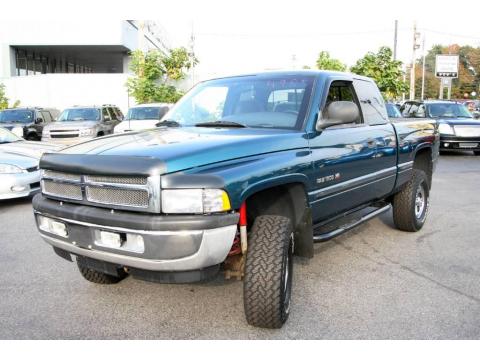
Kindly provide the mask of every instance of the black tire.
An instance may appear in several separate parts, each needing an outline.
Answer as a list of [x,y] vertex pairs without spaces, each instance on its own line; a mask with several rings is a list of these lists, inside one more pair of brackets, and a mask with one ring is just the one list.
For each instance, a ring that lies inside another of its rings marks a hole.
[[40,140],[38,136],[34,134],[29,134],[28,136],[27,134],[26,140],[29,141],[38,141]]
[[479,156],[480,156],[480,151],[474,151],[474,155]]
[[282,216],[265,215],[257,217],[249,234],[245,268],[244,287],[244,308],[247,321],[250,325],[266,328],[280,328],[285,323],[289,316],[293,270],[293,249],[294,245],[292,224],[290,219]]
[[413,174],[411,179],[401,191],[394,196],[393,203],[393,219],[396,226],[400,230],[412,232],[419,231],[425,223],[429,207],[429,189],[427,176],[423,170],[413,169]]
[[90,282],[98,284],[115,284],[119,282],[124,279],[127,275],[126,273],[119,276],[115,276],[94,270],[83,265],[77,260],[77,265],[80,272],[84,279]]

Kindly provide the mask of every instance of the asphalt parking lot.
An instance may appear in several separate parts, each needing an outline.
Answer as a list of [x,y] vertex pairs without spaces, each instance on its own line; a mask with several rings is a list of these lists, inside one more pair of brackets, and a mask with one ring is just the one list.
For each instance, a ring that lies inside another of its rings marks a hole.
[[149,338],[168,339],[311,339],[480,339],[480,157],[453,154],[441,156],[434,178],[429,218],[423,230],[417,233],[404,233],[394,229],[389,212],[328,243],[316,245],[316,257],[309,261],[296,260],[292,312],[288,323],[280,330],[263,330],[248,326],[244,320],[241,282],[224,280],[220,277],[208,283],[189,285],[162,285],[129,278],[117,285],[102,286],[89,283],[81,278],[75,265],[59,258],[40,238],[35,229],[30,200],[0,202],[0,339],[88,339],[92,338],[111,339]]

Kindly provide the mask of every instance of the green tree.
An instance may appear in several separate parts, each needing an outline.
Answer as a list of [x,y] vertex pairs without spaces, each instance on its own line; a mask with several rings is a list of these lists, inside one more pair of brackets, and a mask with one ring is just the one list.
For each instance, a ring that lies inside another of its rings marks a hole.
[[135,76],[128,79],[126,86],[130,95],[134,97],[138,103],[163,102],[175,102],[184,94],[176,88],[175,83],[186,77],[186,71],[199,62],[194,55],[189,53],[184,47],[169,50],[168,54],[164,54],[157,50],[151,50],[145,53],[139,50],[132,52],[130,68]]
[[[5,85],[1,83],[0,84],[0,110],[6,109],[9,108],[8,98],[6,96],[5,89]],[[20,101],[18,100],[16,100],[11,107],[14,108],[19,106],[20,105]]]
[[401,93],[408,91],[408,86],[403,80],[402,62],[397,60],[393,60],[392,51],[389,47],[381,47],[377,53],[369,52],[362,58],[357,61],[355,65],[351,67],[350,71],[357,74],[369,77],[375,80],[384,97],[388,99],[392,99],[400,96]]
[[0,83],[0,110],[2,110],[8,108],[8,98],[6,97],[5,90],[5,85]]
[[325,51],[321,51],[316,62],[317,68],[321,70],[322,70],[345,71],[347,67],[340,60],[333,58],[331,58],[329,52]]

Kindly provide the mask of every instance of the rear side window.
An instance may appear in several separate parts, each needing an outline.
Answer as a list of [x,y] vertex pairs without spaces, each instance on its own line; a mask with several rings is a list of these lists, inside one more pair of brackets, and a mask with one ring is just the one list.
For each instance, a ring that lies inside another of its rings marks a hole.
[[371,125],[377,125],[389,123],[384,100],[376,85],[372,82],[363,80],[355,79],[354,84],[359,100],[365,122]]
[[109,108],[109,110],[111,117],[112,120],[118,120],[117,114],[114,108],[112,107],[113,108]]
[[110,114],[109,113],[107,108],[102,108],[102,113],[104,121],[105,120],[110,120],[111,118]]
[[50,113],[47,111],[42,111],[42,113],[43,117],[46,122],[51,122],[53,120]]

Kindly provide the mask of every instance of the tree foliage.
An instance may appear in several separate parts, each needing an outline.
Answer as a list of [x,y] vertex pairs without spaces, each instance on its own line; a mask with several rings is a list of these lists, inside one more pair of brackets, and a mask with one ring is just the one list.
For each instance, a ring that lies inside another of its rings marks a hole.
[[321,51],[316,62],[317,68],[321,70],[322,70],[345,71],[347,67],[340,60],[333,58],[331,58],[329,52],[325,51]]
[[[8,104],[9,99],[6,96],[5,89],[5,85],[1,83],[0,84],[0,110],[6,109],[9,108],[9,102]],[[20,101],[18,100],[16,100],[11,107],[14,108],[18,107],[20,105]]]
[[[432,47],[427,53],[425,57],[425,89],[424,93],[425,98],[436,99],[439,95],[439,91],[440,79],[435,77],[435,63],[436,55],[443,54],[459,54],[459,74],[458,78],[452,80],[452,98],[462,99],[465,94],[469,94],[473,91],[477,93],[477,98],[479,93],[480,79],[480,47],[462,46],[455,44],[446,46],[438,44]],[[415,73],[416,81],[416,94],[418,98],[421,92],[422,70],[422,63],[423,59],[419,58],[416,62],[416,69]]]
[[393,60],[392,51],[389,47],[381,47],[377,53],[369,52],[362,58],[357,61],[355,65],[350,68],[351,72],[361,75],[369,77],[375,80],[381,92],[388,99],[398,98],[403,92],[408,92],[408,85],[403,80],[402,62],[397,60]]
[[189,54],[185,48],[181,48],[171,49],[166,55],[157,50],[151,50],[145,53],[140,50],[132,51],[130,67],[135,76],[128,79],[127,86],[129,94],[133,96],[138,103],[165,102],[175,102],[184,94],[176,88],[175,83],[185,78],[187,72],[191,67],[196,65],[198,61],[193,54]]

